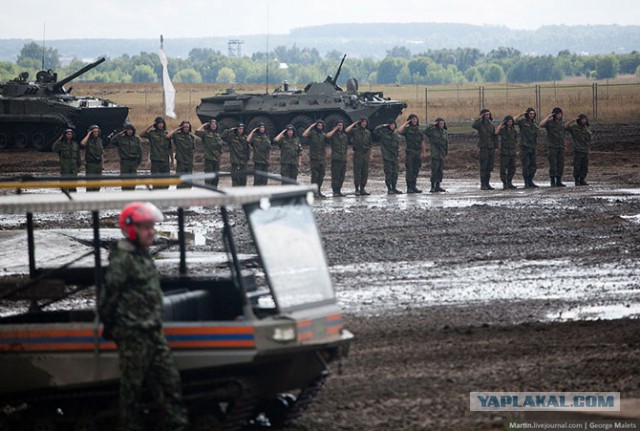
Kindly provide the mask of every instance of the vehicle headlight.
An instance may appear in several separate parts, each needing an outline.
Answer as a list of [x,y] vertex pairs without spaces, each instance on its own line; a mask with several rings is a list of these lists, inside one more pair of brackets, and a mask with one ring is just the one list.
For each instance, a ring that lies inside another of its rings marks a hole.
[[294,327],[275,327],[272,337],[274,341],[280,342],[293,341],[296,339],[296,332]]

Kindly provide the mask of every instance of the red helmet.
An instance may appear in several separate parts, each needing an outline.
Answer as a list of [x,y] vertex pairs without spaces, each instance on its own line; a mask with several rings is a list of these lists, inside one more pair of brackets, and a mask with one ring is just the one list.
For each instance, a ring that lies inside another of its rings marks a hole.
[[119,219],[119,226],[125,237],[131,240],[136,240],[137,236],[136,229],[136,225],[147,222],[162,222],[164,217],[161,211],[156,206],[151,203],[145,202],[135,202],[125,206],[122,210]]

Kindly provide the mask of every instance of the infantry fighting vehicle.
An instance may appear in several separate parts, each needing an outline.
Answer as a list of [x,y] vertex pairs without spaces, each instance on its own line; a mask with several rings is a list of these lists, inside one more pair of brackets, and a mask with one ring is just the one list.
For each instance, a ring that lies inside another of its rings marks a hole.
[[382,92],[359,92],[357,79],[352,78],[347,81],[347,90],[345,91],[336,84],[346,55],[342,60],[334,77],[328,76],[324,82],[312,82],[306,85],[303,90],[290,90],[287,83],[272,93],[239,94],[230,88],[225,94],[202,98],[195,111],[203,123],[215,118],[218,122],[220,131],[236,126],[239,122],[243,122],[249,132],[260,123],[265,124],[267,134],[272,137],[282,130],[288,124],[293,124],[299,136],[313,121],[324,120],[326,125],[325,130],[329,130],[339,121],[344,121],[346,126],[362,117],[367,117],[369,121],[369,128],[395,120],[406,106],[404,102],[385,98]]
[[[177,231],[177,240],[157,240],[153,247],[164,293],[164,330],[181,373],[183,392],[193,430],[240,430],[249,423],[273,426],[286,425],[300,416],[320,390],[331,369],[346,359],[353,335],[343,327],[342,314],[336,300],[319,235],[309,203],[314,193],[311,187],[294,184],[222,189],[215,190],[206,186],[175,190],[103,191],[99,193],[61,193],[24,190],[52,185],[41,180],[19,183],[0,183],[1,188],[22,188],[23,193],[0,196],[0,223],[12,224],[25,213],[26,234],[15,230],[3,233],[4,252],[0,252],[5,275],[11,273],[12,264],[20,264],[20,249],[24,248],[25,276],[0,285],[0,430],[113,430],[116,421],[119,377],[118,358],[114,343],[104,338],[93,300],[102,283],[108,246],[122,236],[116,228],[119,209],[133,201],[149,201],[165,211],[165,221],[156,226],[158,231]],[[210,252],[193,251],[186,238],[196,219],[213,230],[207,238]],[[55,187],[144,184],[138,180],[114,180],[109,181],[58,182]],[[34,228],[43,222],[50,228],[56,219],[64,226],[87,226],[87,229],[41,230]],[[154,421],[160,415],[149,406],[148,429],[161,429]],[[147,180],[146,184],[167,184],[166,180]],[[19,299],[32,302],[21,309]]]
[[23,149],[31,147],[41,151],[49,150],[53,142],[67,128],[75,128],[79,134],[84,134],[90,125],[97,124],[107,133],[122,126],[128,115],[128,107],[117,105],[108,100],[91,97],[75,97],[64,86],[74,79],[101,64],[106,59],[100,58],[58,82],[57,75],[50,70],[37,72],[35,83],[29,81],[28,73],[24,72],[16,79],[0,84],[0,149],[11,148]]

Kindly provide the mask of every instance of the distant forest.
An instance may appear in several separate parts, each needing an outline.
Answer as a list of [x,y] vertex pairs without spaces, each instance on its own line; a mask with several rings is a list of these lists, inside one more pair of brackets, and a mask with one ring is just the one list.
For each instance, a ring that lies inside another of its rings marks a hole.
[[[522,83],[549,81],[560,81],[566,78],[580,76],[596,79],[611,79],[620,74],[637,74],[640,78],[640,51],[591,55],[564,49],[552,55],[538,55],[526,54],[513,47],[499,47],[485,52],[475,47],[429,49],[416,53],[414,45],[395,45],[386,50],[382,60],[371,57],[346,57],[338,82],[345,83],[348,78],[355,77],[362,84],[428,85],[501,82]],[[282,45],[268,52],[258,51],[250,55],[232,58],[213,48],[192,48],[185,58],[169,57],[169,72],[173,82],[192,83],[264,83],[268,79],[269,84],[277,84],[285,81],[301,87],[312,81],[320,81],[335,73],[343,54],[343,50],[333,49],[321,55],[317,48],[299,47],[295,44],[289,47]],[[158,82],[161,72],[159,57],[155,52],[141,52],[134,55],[125,54],[112,58],[95,69],[79,77],[77,81],[128,83]],[[81,68],[85,63],[77,57],[62,67],[61,55],[55,47],[44,48],[36,42],[27,42],[19,50],[16,62],[0,61],[0,83],[14,78],[26,70],[32,78],[42,67],[56,71],[60,79]]]

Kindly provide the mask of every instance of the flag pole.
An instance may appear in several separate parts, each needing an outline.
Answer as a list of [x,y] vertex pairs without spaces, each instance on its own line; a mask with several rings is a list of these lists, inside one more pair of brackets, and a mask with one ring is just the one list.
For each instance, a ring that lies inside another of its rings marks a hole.
[[[165,89],[164,80],[164,73],[160,73],[161,77],[162,95],[162,103],[163,109],[162,107],[163,118],[166,112],[166,97],[164,89]],[[163,35],[160,35],[160,50],[163,51]]]

